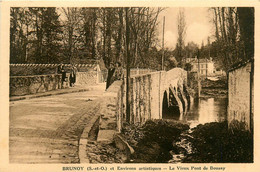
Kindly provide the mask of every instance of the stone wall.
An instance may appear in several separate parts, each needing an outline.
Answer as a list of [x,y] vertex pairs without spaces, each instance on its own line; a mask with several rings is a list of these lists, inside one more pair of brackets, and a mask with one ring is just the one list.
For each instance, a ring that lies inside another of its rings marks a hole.
[[94,71],[82,72],[77,72],[76,75],[76,84],[81,85],[93,85],[97,84],[98,80],[97,75],[97,71],[96,71],[92,70]]
[[106,91],[103,96],[104,103],[102,104],[101,105],[101,123],[100,130],[116,130],[120,132],[122,127],[122,124],[125,118],[125,111],[124,104],[125,94],[124,88],[123,81],[115,81]]
[[[251,120],[250,107],[252,108],[252,106],[250,106],[250,77],[251,67],[251,63],[247,63],[246,65],[240,67],[229,72],[228,83],[228,119],[229,127],[232,128],[244,128],[248,130],[250,130]],[[251,98],[253,101],[253,94],[252,92]]]
[[18,96],[31,94],[40,93],[52,90],[60,89],[61,87],[61,75],[59,74],[53,74],[49,75],[44,75],[24,76],[11,76],[10,79],[10,96]]
[[[23,74],[21,73],[30,74],[27,76],[10,76],[10,96],[19,96],[38,93],[59,89],[61,88],[61,75],[57,74],[57,68],[60,64],[10,64],[11,73],[16,74]],[[96,85],[94,84],[105,82],[104,73],[107,71],[99,71],[97,64],[75,64],[79,71],[76,75],[76,84],[81,85],[87,85],[85,86]],[[69,73],[71,65],[65,64],[66,77],[66,81],[63,85],[63,88],[69,88]],[[42,72],[51,72],[47,75],[32,75],[32,73],[40,73]]]

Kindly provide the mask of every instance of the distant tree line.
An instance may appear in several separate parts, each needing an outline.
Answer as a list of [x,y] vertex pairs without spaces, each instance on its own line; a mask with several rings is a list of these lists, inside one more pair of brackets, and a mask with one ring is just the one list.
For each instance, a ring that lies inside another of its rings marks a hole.
[[[10,31],[10,63],[85,63],[90,60],[103,59],[107,67],[110,62],[120,61],[125,67],[126,61],[126,25],[125,27],[126,16],[124,8],[52,8],[27,7],[23,8],[11,8]],[[254,58],[254,8],[248,7],[215,7],[209,8],[209,12],[213,14],[212,21],[214,27],[215,33],[209,37],[206,44],[202,43],[201,47],[193,42],[185,43],[186,29],[187,29],[184,10],[180,10],[177,19],[178,32],[177,43],[175,49],[165,49],[165,66],[167,70],[177,66],[184,67],[185,59],[198,56],[198,49],[200,58],[206,58],[213,57],[219,67],[227,71],[235,63],[249,59]],[[130,66],[135,67],[144,68],[161,69],[161,64],[162,52],[158,38],[158,16],[164,8],[151,8],[145,7],[135,8],[128,8],[129,34]]]
[[185,32],[186,30],[185,15],[183,10],[180,10],[177,18],[178,34],[176,48],[172,51],[172,55],[176,57],[176,59],[179,63],[179,66],[184,67],[185,63],[185,58],[197,57],[202,58],[206,58],[213,57],[213,59],[216,63],[218,68],[228,71],[234,64],[254,58],[254,7],[212,7],[214,8],[209,8],[209,12],[213,14],[212,23],[215,31],[214,35],[209,36],[206,45],[202,41],[201,46],[192,42],[185,44]]
[[[125,52],[126,46],[125,39],[126,35],[125,26],[125,12],[123,8],[73,8],[75,7],[61,8],[25,7],[26,8],[12,7],[10,13],[11,17],[10,22],[10,63],[83,63],[89,60],[103,59],[107,67],[110,62],[120,61],[125,67]],[[152,68],[157,69],[160,62],[160,56],[156,47],[158,41],[157,39],[158,15],[164,9],[160,8],[148,8],[146,7],[136,8],[131,7],[128,11],[128,19],[130,27],[129,37],[130,39],[130,46],[131,66]]]

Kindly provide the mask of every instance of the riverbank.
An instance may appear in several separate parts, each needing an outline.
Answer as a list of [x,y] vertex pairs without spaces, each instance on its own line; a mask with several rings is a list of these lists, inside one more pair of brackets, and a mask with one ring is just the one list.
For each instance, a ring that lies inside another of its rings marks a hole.
[[201,93],[200,97],[209,97],[222,98],[226,98],[227,96],[227,81],[226,77],[222,77],[217,80],[213,80],[205,79],[201,81],[201,88],[202,86]]
[[172,154],[179,154],[182,152],[182,148],[179,147],[175,144],[173,144],[173,141],[180,141],[180,137],[182,133],[189,130],[189,125],[185,123],[181,123],[177,121],[169,120],[157,120],[153,121],[149,120],[145,124],[141,126],[137,125],[131,125],[125,124],[125,125],[122,131],[123,137],[126,139],[130,146],[132,146],[135,151],[131,158],[131,162],[136,163],[166,163],[172,158]]
[[235,130],[229,131],[227,121],[219,123],[215,122],[202,125],[201,124],[194,128],[192,130],[187,139],[192,145],[192,153],[187,155],[183,160],[184,163],[253,163],[253,134],[247,131]]
[[217,89],[207,88],[202,88],[201,92],[200,97],[207,97],[222,98],[227,98],[227,89],[221,88]]
[[131,125],[126,125],[122,132],[123,135],[130,145],[136,150],[132,158],[132,162],[135,163],[194,163],[248,163],[253,162],[253,138],[252,134],[246,131],[232,131],[228,130],[227,122],[223,122],[219,123],[215,122],[202,125],[201,124],[191,130],[188,124],[182,123],[178,121],[172,121],[158,120],[156,121],[147,121],[143,126]]

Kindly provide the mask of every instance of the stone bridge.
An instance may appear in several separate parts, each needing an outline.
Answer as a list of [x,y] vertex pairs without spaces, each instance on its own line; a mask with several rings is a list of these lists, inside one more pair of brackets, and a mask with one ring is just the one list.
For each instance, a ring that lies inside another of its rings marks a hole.
[[[147,120],[152,119],[165,119],[170,118],[177,119],[182,119],[184,114],[188,109],[192,100],[192,98],[189,94],[187,90],[187,72],[180,68],[175,68],[169,71],[159,71],[141,75],[137,75],[131,76],[130,81],[130,123],[143,123]],[[126,113],[125,115],[126,101],[125,93],[126,87],[125,82],[121,81],[116,81],[108,90],[107,92],[112,92],[116,93],[116,106],[117,128],[120,132],[123,121],[126,121]]]
[[[9,159],[11,163],[88,163],[95,159],[95,155],[91,154],[89,146],[93,146],[92,140],[98,143],[110,143],[114,140],[118,148],[124,150],[125,142],[117,132],[121,131],[123,122],[126,121],[125,109],[126,105],[126,86],[124,81],[116,81],[105,91],[105,83],[94,85],[93,88],[86,86],[85,92],[79,92],[83,87],[55,90],[50,93],[41,93],[41,96],[53,95],[48,97],[41,97],[31,100],[30,95],[22,101],[15,101],[10,102],[9,147]],[[160,71],[143,74],[133,75],[130,80],[130,100],[131,110],[130,123],[143,124],[146,120],[153,119],[172,118],[181,119],[189,107],[190,97],[186,89],[187,77],[187,72],[179,68],[176,68],[169,71]],[[53,88],[55,84],[51,83],[58,81],[45,76],[40,76],[40,79],[34,76],[36,82],[26,82],[30,87],[30,83],[36,84],[38,80]],[[126,148],[126,152],[132,152],[131,148]],[[61,91],[69,93],[60,96]],[[73,89],[78,90],[78,93],[72,93]],[[26,79],[20,78],[18,79],[29,81],[26,76]],[[24,82],[21,82],[22,87]],[[35,94],[34,98],[38,97]],[[130,154],[126,153],[127,157]]]

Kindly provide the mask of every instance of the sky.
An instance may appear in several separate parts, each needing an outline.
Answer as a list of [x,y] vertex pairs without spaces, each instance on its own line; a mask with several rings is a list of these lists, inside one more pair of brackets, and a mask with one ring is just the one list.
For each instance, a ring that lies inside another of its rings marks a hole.
[[[195,7],[191,8],[181,8],[184,9],[186,24],[187,30],[186,32],[185,45],[189,42],[193,41],[194,42],[200,45],[201,45],[202,41],[204,42],[204,45],[207,44],[207,40],[208,36],[212,36],[214,32],[214,27],[211,21],[212,19],[211,14],[212,13],[208,12],[208,8],[204,8]],[[166,9],[160,13],[158,20],[159,20],[159,39],[162,40],[163,16],[165,16],[165,33],[164,37],[165,41],[165,48],[167,48],[174,49],[176,45],[178,33],[177,35],[177,18],[180,8],[168,8]],[[213,37],[209,39],[213,40]]]

